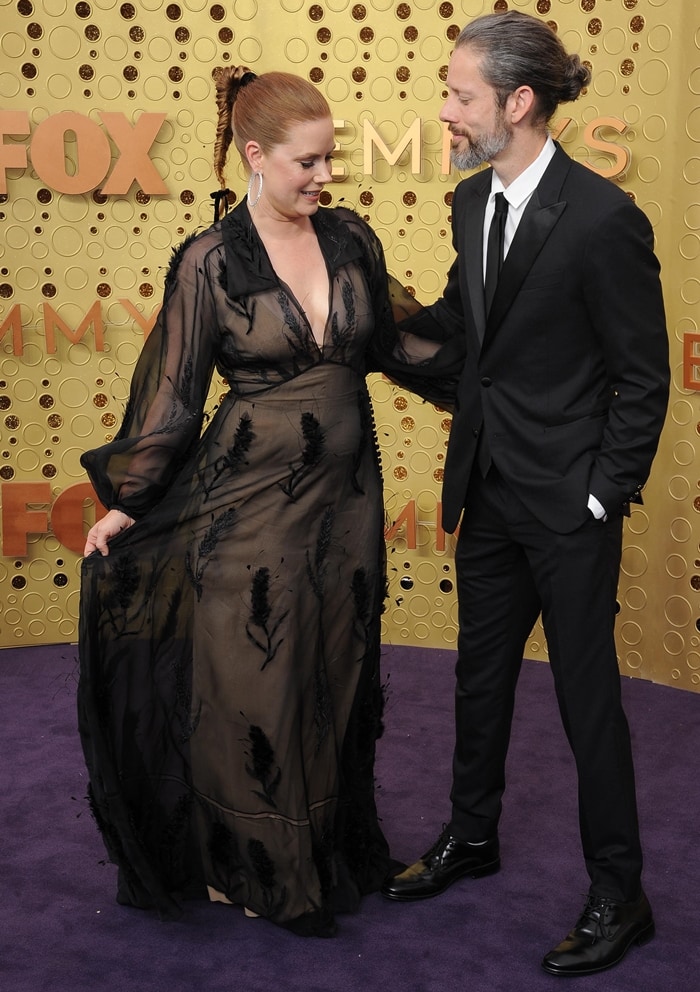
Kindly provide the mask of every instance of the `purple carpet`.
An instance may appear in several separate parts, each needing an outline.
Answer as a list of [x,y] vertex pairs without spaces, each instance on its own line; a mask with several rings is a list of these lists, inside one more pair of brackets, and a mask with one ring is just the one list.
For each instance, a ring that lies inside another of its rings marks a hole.
[[[700,696],[638,680],[624,679],[624,694],[633,734],[646,866],[645,885],[656,914],[657,938],[643,948],[633,948],[618,968],[575,981],[550,977],[540,970],[540,957],[561,938],[580,912],[588,885],[579,851],[572,763],[558,718],[548,666],[526,661],[520,682],[501,835],[503,869],[497,876],[460,882],[439,898],[411,904],[390,904],[377,895],[367,898],[358,916],[342,917],[338,938],[327,940],[298,938],[261,920],[247,920],[238,908],[190,902],[183,922],[162,924],[150,913],[118,906],[114,899],[116,868],[105,863],[102,845],[85,803],[86,778],[75,727],[76,650],[66,646],[0,650],[0,726],[2,811],[0,841],[0,972],[2,988],[16,992],[224,992],[540,992],[573,982],[589,992],[684,992],[697,988],[700,873],[698,861]],[[379,748],[379,804],[394,856],[411,861],[431,844],[448,814],[449,764],[451,759],[453,651],[386,648],[384,672],[389,684],[386,731]]]

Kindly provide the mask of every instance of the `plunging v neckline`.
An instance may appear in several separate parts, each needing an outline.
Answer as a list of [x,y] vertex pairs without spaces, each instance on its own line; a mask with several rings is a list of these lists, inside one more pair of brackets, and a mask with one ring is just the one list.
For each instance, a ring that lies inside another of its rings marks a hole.
[[332,306],[332,281],[330,273],[326,267],[328,278],[328,306],[325,321],[322,328],[321,341],[317,338],[313,327],[305,310],[298,299],[295,294],[286,282],[277,276],[280,286],[288,297],[294,304],[301,317],[311,339],[320,353],[325,349],[326,333],[331,318]]

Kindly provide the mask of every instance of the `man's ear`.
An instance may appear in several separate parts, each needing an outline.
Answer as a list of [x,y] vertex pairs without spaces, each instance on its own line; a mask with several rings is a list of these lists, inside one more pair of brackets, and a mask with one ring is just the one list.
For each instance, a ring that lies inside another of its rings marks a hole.
[[525,85],[519,87],[508,96],[507,110],[510,114],[511,123],[516,124],[521,122],[531,111],[535,103],[535,97],[534,92],[531,87]]

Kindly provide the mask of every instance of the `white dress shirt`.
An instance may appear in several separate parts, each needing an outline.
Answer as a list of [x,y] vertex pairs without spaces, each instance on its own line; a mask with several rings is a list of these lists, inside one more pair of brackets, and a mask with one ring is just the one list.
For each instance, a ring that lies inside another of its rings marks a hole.
[[494,170],[492,174],[492,185],[485,212],[483,234],[483,270],[485,279],[486,251],[488,233],[494,212],[495,194],[502,191],[508,203],[508,211],[505,229],[504,258],[507,254],[527,204],[545,172],[556,150],[553,140],[548,136],[542,149],[537,157],[506,189]]

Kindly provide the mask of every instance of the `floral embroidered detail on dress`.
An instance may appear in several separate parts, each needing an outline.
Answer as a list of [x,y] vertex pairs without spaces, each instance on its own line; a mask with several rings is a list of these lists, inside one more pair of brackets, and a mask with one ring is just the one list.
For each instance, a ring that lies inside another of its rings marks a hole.
[[185,567],[186,573],[197,594],[197,597],[200,601],[203,591],[202,579],[210,559],[223,532],[234,524],[236,513],[235,508],[231,507],[215,518],[199,544],[196,556],[193,556],[191,546],[187,551],[185,557]]
[[[248,639],[265,655],[261,667],[261,672],[273,660],[284,638],[274,639],[280,626],[288,616],[289,611],[285,610],[270,627],[271,608],[269,600],[270,576],[270,570],[266,566],[255,570],[251,584],[251,608],[249,620],[246,624],[246,632]],[[251,627],[257,627],[263,632],[264,640],[254,634]]]
[[[191,660],[181,650],[171,663],[174,706],[173,711],[173,718],[180,730],[179,743],[183,744],[187,743],[195,729],[198,722],[198,716],[191,713],[192,696],[191,677]],[[169,636],[174,636],[177,629],[177,618],[182,600],[182,588],[177,588],[172,593],[169,600],[164,627]]]
[[244,318],[247,322],[247,326],[246,335],[249,335],[253,329],[256,315],[257,301],[255,297],[248,297],[230,301],[231,306],[235,313]]
[[173,247],[169,264],[165,279],[164,291],[164,295],[167,299],[169,292],[175,285],[177,272],[187,249],[199,236],[200,232],[194,231],[185,238],[180,244]]
[[248,853],[256,873],[257,878],[261,885],[266,889],[271,889],[275,883],[275,867],[273,862],[270,858],[263,842],[252,837],[248,842]]
[[320,832],[314,832],[312,839],[312,848],[314,861],[317,871],[322,895],[327,898],[332,890],[334,882],[334,873],[333,869],[335,832],[332,820],[326,817],[322,824]]
[[234,435],[233,443],[229,448],[225,455],[221,456],[215,460],[213,477],[205,483],[205,472],[201,471],[199,475],[202,486],[205,501],[209,498],[217,483],[224,473],[231,475],[240,471],[247,463],[246,456],[255,437],[252,427],[252,420],[249,413],[243,413]]
[[[323,604],[327,565],[327,557],[331,542],[335,513],[333,507],[326,507],[322,518],[313,559],[308,549],[306,550],[307,574],[313,591],[320,604]],[[330,690],[326,668],[323,644],[321,642],[314,670],[314,723],[316,731],[316,753],[318,753],[328,735],[333,719]]]
[[187,856],[187,844],[194,803],[194,799],[190,791],[181,794],[170,816],[165,822],[160,841],[159,850],[164,868],[170,877],[176,878],[182,874],[185,860]]
[[290,296],[283,289],[277,295],[277,301],[280,307],[285,324],[285,328],[290,332],[286,336],[292,355],[292,374],[297,375],[309,366],[308,332],[304,331],[296,313],[292,307]]
[[300,484],[321,461],[325,453],[325,433],[316,417],[311,412],[307,411],[301,415],[301,429],[302,437],[305,443],[300,463],[289,465],[290,475],[284,483],[278,483],[283,490],[291,499],[296,500],[296,491]]
[[274,796],[281,780],[281,768],[276,764],[274,750],[268,738],[261,727],[250,724],[247,741],[249,749],[245,752],[251,762],[245,765],[247,773],[261,784],[261,790],[254,789],[253,793],[273,808],[277,808]]
[[343,279],[341,286],[341,296],[346,316],[340,325],[337,311],[333,312],[331,324],[331,336],[333,343],[336,347],[346,346],[353,338],[356,332],[356,325],[357,321],[354,294],[352,285],[347,279]]
[[207,848],[218,877],[218,885],[229,900],[235,901],[237,893],[241,899],[245,897],[244,886],[242,876],[245,871],[245,867],[236,836],[224,823],[216,821],[211,825],[207,842]]
[[266,916],[271,916],[280,912],[286,901],[286,887],[282,886],[278,900],[274,900],[273,891],[276,886],[276,868],[263,842],[255,838],[249,838],[247,846],[248,856],[253,867],[258,882],[262,889],[263,910]]
[[326,566],[326,559],[330,545],[335,513],[333,507],[328,506],[324,511],[314,554],[313,563],[308,548],[306,552],[307,572],[314,593],[318,600],[322,601],[325,582]]
[[126,612],[130,606],[138,589],[140,575],[137,560],[132,551],[128,550],[114,555],[112,566],[115,584],[115,598],[122,611]]
[[371,621],[371,603],[366,571],[364,568],[357,568],[353,574],[352,591],[357,617],[357,622],[360,628],[365,646],[365,655],[368,649],[371,637],[370,627]]
[[315,752],[318,754],[327,738],[332,724],[332,705],[327,672],[322,656],[317,663],[314,670],[314,724],[316,731],[316,739]]

